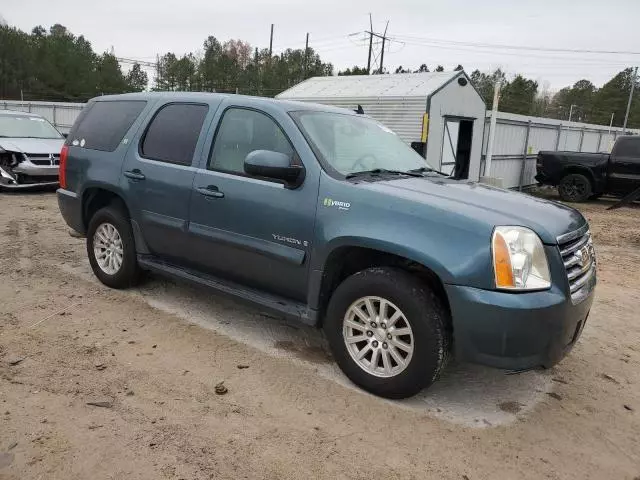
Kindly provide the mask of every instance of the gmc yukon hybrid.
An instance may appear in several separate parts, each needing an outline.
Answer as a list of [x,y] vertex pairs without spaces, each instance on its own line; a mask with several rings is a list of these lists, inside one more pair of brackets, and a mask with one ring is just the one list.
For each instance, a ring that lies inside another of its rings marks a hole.
[[337,363],[351,380],[368,391],[393,399],[413,395],[436,380],[451,352],[461,359],[514,370],[554,365],[571,349],[582,331],[592,303],[596,277],[595,259],[587,221],[578,211],[559,204],[471,182],[453,180],[438,172],[386,127],[355,112],[319,105],[233,95],[182,93],[141,93],[100,97],[89,102],[75,124],[61,153],[59,208],[68,225],[87,236],[87,252],[94,274],[106,285],[120,289],[134,284],[145,269],[183,279],[253,303],[260,308],[323,328]]

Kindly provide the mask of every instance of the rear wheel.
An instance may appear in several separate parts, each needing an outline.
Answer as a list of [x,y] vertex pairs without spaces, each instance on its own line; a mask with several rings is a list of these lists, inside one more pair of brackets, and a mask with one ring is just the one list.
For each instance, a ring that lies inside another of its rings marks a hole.
[[324,328],[333,354],[340,368],[353,382],[369,392],[388,398],[405,398],[415,394],[435,381],[445,364],[449,349],[449,333],[447,329],[447,315],[440,301],[429,287],[407,272],[393,268],[373,268],[358,273],[348,278],[335,290],[328,307]]
[[87,251],[92,270],[101,282],[109,287],[121,289],[134,285],[139,279],[140,271],[137,261],[132,229],[128,216],[122,209],[114,205],[110,205],[97,211],[90,220],[87,233]]
[[592,186],[590,180],[585,176],[581,174],[569,174],[563,177],[558,186],[559,195],[562,200],[570,202],[585,202],[592,194]]

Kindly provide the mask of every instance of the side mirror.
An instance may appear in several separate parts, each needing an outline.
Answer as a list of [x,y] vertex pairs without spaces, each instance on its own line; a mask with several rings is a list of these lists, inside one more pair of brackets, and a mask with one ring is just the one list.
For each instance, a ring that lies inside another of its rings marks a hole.
[[246,156],[244,164],[244,169],[246,173],[252,176],[276,179],[284,181],[287,188],[295,188],[303,183],[305,170],[303,166],[291,164],[291,157],[285,154],[279,152],[264,150],[256,150],[251,152]]

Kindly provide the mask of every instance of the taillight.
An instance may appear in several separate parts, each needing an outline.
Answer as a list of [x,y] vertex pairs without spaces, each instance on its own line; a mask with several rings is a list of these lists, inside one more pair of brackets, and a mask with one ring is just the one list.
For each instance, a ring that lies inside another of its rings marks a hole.
[[67,185],[66,180],[66,171],[68,152],[68,146],[64,145],[61,150],[60,154],[59,169],[59,182],[60,188],[65,189]]

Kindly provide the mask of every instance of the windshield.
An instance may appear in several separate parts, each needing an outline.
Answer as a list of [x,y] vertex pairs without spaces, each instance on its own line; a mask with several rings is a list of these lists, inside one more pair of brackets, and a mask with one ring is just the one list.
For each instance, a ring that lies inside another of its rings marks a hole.
[[375,170],[383,170],[406,171],[432,168],[423,158],[387,127],[367,117],[335,113],[307,111],[293,113],[300,127],[326,163],[341,174],[346,176],[354,173]]
[[21,138],[34,138],[57,139],[62,138],[61,134],[48,122],[44,119],[39,117],[8,115],[4,115],[0,114],[0,137]]

